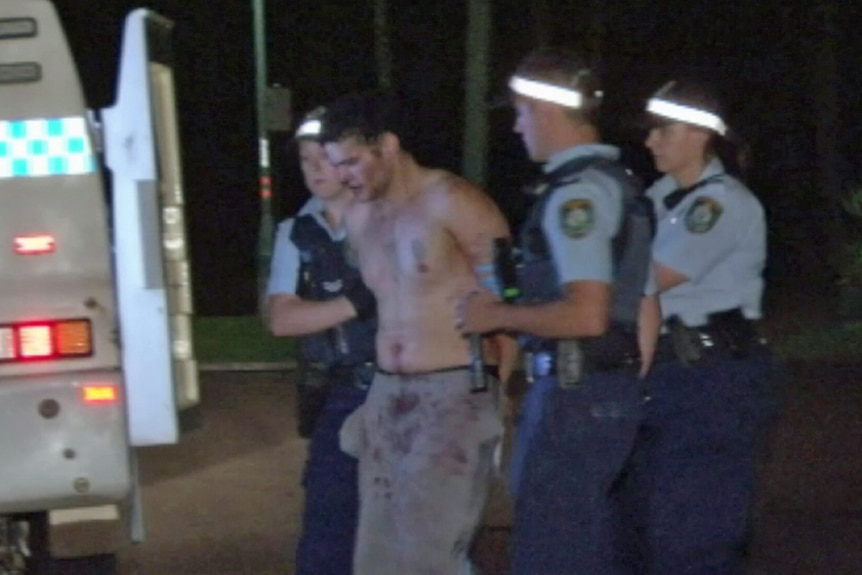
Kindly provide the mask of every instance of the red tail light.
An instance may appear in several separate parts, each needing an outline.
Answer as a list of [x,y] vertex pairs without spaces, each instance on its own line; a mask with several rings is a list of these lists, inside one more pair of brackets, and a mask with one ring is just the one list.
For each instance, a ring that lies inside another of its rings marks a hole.
[[56,244],[54,236],[47,234],[37,234],[35,235],[28,235],[16,236],[14,239],[14,252],[21,255],[36,255],[50,253],[54,252]]
[[49,358],[54,355],[54,344],[50,325],[26,325],[18,327],[18,351],[22,359],[26,359]]
[[65,359],[81,357],[88,357],[93,354],[91,325],[88,319],[73,319],[0,325],[0,363]]

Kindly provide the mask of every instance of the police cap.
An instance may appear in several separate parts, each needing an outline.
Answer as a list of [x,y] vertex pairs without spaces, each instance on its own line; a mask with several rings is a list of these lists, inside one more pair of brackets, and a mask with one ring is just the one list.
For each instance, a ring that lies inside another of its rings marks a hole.
[[515,72],[509,79],[508,87],[513,94],[552,103],[575,110],[588,110],[597,108],[601,101],[602,93],[598,77],[589,69],[578,55],[561,48],[544,48],[532,52],[522,59]]
[[647,100],[646,111],[648,116],[647,122],[650,127],[672,122],[680,122],[707,129],[721,136],[726,136],[728,130],[718,98],[708,89],[694,80],[681,79],[667,82]]
[[298,141],[309,140],[314,141],[318,141],[321,135],[323,126],[323,118],[326,111],[325,107],[321,106],[310,111],[303,117],[298,126],[294,135],[294,139]]

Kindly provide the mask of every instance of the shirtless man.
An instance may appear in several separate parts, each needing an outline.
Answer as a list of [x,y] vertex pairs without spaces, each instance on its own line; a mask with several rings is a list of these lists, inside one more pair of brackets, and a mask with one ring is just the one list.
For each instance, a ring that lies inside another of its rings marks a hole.
[[[455,301],[480,287],[476,269],[491,262],[493,238],[510,236],[506,221],[494,203],[480,188],[446,171],[422,166],[403,148],[396,101],[385,94],[354,94],[332,104],[325,115],[322,141],[341,178],[358,200],[347,214],[345,227],[363,278],[378,300],[377,371],[365,405],[354,413],[342,429],[342,446],[359,458],[360,516],[354,560],[355,575],[455,575],[471,573],[467,553],[483,510],[492,469],[492,454],[502,435],[502,425],[492,392],[471,393],[470,342],[455,329]],[[495,336],[493,348],[501,358],[501,372],[508,372],[515,350],[502,336]]]

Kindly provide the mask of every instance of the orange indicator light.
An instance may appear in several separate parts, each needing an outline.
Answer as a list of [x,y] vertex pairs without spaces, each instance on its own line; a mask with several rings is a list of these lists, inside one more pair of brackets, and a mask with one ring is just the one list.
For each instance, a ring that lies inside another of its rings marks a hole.
[[115,403],[118,399],[118,390],[115,385],[103,384],[94,384],[90,385],[86,385],[82,387],[82,398],[84,403],[91,404],[98,404]]

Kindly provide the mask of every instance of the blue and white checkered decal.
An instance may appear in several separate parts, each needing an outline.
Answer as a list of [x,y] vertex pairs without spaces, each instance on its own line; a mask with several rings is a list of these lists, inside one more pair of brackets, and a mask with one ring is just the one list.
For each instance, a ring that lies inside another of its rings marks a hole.
[[70,117],[68,118],[38,119],[15,121],[0,121],[0,178],[39,177],[65,175],[76,175],[94,172],[97,168],[95,156],[91,146],[85,117]]

